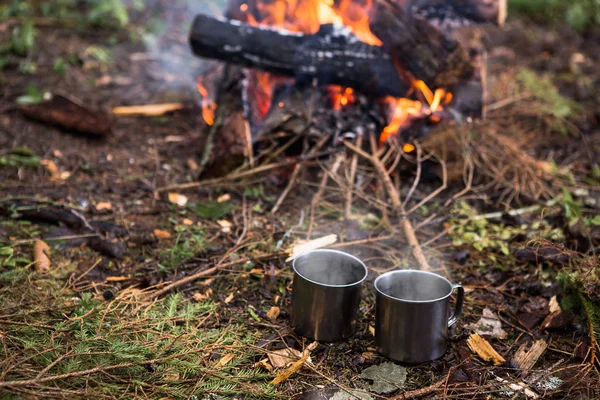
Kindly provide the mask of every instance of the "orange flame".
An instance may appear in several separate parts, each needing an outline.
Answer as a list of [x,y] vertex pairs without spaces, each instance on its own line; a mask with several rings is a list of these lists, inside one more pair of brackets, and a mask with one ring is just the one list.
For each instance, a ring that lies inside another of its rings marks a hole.
[[[369,13],[374,0],[248,0],[239,6],[239,10],[243,13],[245,22],[251,25],[265,25],[308,34],[316,33],[323,24],[332,24],[344,25],[362,41],[375,46],[382,46],[381,42],[371,31],[369,25]],[[380,142],[383,143],[405,128],[415,119],[429,117],[431,121],[437,122],[440,118],[439,114],[452,99],[452,94],[443,89],[432,90],[422,81],[416,79],[413,83],[416,99],[386,97],[381,100],[391,111],[389,122],[380,135]],[[260,117],[264,118],[272,104],[274,87],[286,79],[261,71],[250,71],[248,79],[251,83],[248,87],[252,94],[252,100]],[[352,89],[330,84],[328,88],[333,109],[340,110],[356,101],[356,95]],[[212,125],[216,106],[209,98],[206,88],[198,80],[198,89],[203,97],[202,114],[207,124]],[[405,143],[404,148],[405,152],[414,151],[414,146]],[[283,102],[273,105],[283,107]]]
[[429,116],[433,122],[437,122],[441,119],[438,114],[452,99],[452,94],[443,89],[437,89],[433,92],[424,82],[420,80],[413,81],[413,86],[418,90],[417,97],[424,100],[412,100],[404,98],[397,98],[387,97],[383,100],[386,104],[391,105],[394,111],[389,123],[383,130],[380,136],[380,143],[384,143],[393,136],[397,134],[399,130],[409,125],[412,120]]
[[214,118],[216,107],[216,103],[210,99],[208,91],[202,82],[202,80],[199,76],[196,80],[197,89],[202,96],[202,101],[201,105],[202,111],[202,116],[205,122],[210,126],[212,126],[214,122]]

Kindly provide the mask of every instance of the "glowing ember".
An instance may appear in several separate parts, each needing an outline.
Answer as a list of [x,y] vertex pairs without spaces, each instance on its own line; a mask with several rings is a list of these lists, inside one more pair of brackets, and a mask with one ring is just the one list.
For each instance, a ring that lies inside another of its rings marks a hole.
[[207,89],[203,84],[201,78],[196,78],[197,89],[202,96],[202,102],[201,106],[202,110],[202,116],[205,122],[210,126],[212,126],[214,122],[214,116],[216,107],[216,103],[211,100]]
[[415,150],[415,146],[409,143],[405,143],[404,145],[403,143],[403,152],[408,153],[409,153]]
[[342,88],[341,86],[333,85],[329,85],[329,91],[331,98],[332,106],[335,110],[339,110],[356,101],[353,88]]

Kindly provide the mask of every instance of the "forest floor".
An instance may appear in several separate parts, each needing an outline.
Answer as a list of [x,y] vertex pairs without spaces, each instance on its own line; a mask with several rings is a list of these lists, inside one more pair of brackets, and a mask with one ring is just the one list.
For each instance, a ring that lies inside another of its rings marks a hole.
[[[159,399],[294,398],[598,398],[600,394],[600,288],[599,284],[600,204],[600,31],[581,36],[564,27],[538,26],[524,19],[509,17],[505,28],[483,27],[488,56],[488,108],[485,120],[433,130],[451,148],[445,161],[448,167],[459,158],[466,171],[473,170],[473,184],[464,191],[466,180],[449,178],[448,188],[408,215],[432,270],[462,284],[466,291],[465,310],[451,335],[448,351],[440,360],[414,366],[392,365],[374,349],[374,278],[384,271],[416,266],[397,217],[356,194],[349,219],[344,218],[346,192],[330,181],[316,203],[311,202],[319,187],[322,164],[308,162],[304,179],[298,180],[275,214],[270,212],[286,185],[290,166],[236,180],[208,181],[199,187],[161,191],[166,186],[195,181],[203,140],[209,129],[201,119],[193,77],[204,66],[189,55],[186,32],[192,16],[176,1],[169,9],[151,8],[134,13],[126,28],[117,29],[34,17],[35,44],[27,56],[3,55],[0,92],[0,398],[154,398]],[[296,243],[336,233],[338,242],[329,246],[359,256],[370,269],[355,335],[347,341],[309,347],[311,341],[294,334],[289,323],[292,271],[287,259]],[[158,117],[117,117],[112,134],[101,138],[66,132],[25,117],[17,104],[35,100],[45,91],[68,95],[94,109],[128,105],[181,102],[184,109]],[[496,362],[483,360],[466,342],[476,331],[497,351]],[[23,32],[23,18],[10,16],[0,20],[0,44]],[[413,189],[413,206],[441,185],[435,176]],[[33,247],[41,239],[49,245],[49,271],[42,273]],[[280,384],[271,382],[307,353],[311,358]],[[415,180],[415,168],[409,168],[401,192],[404,198]],[[530,366],[521,358],[532,346],[540,352]],[[377,375],[391,372],[407,375],[389,382]]]

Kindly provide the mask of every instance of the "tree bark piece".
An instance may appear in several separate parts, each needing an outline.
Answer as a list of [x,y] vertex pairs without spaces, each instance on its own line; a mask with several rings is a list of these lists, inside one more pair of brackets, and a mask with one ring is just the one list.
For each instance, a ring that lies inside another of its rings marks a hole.
[[514,361],[523,372],[527,372],[534,366],[537,361],[543,354],[548,346],[544,340],[538,340],[533,343],[529,349],[527,349],[527,344],[523,344],[518,350],[514,357]]
[[370,29],[383,43],[383,47],[390,56],[396,63],[400,73],[410,72],[415,78],[423,81],[430,87],[448,87],[469,79],[474,73],[468,53],[457,41],[436,29],[424,19],[417,18],[404,10],[400,5],[386,0],[376,0],[370,13]]
[[28,118],[36,120],[53,125],[68,131],[74,131],[95,136],[102,137],[111,133],[115,120],[114,116],[108,113],[101,111],[93,111],[85,107],[74,100],[61,95],[54,94],[50,99],[37,104],[19,106],[19,110]]
[[353,88],[361,93],[379,96],[405,96],[411,86],[401,79],[392,61],[383,48],[363,43],[347,29],[341,29],[332,25],[323,25],[315,35],[307,35],[266,27],[256,27],[233,20],[221,19],[199,14],[194,21],[190,34],[190,45],[197,56],[217,59],[306,81],[318,78],[320,84],[335,84]]

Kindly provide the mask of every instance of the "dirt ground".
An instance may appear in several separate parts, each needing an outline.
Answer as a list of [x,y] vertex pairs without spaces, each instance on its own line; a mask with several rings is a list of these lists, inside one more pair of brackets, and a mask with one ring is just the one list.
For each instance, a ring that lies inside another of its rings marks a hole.
[[[35,74],[26,74],[12,63],[2,70],[0,100],[0,398],[16,398],[300,398],[595,398],[599,397],[600,317],[597,252],[600,241],[600,128],[600,31],[579,35],[566,28],[537,26],[524,19],[510,17],[505,28],[483,28],[488,57],[487,118],[465,126],[441,126],[430,134],[448,135],[449,157],[470,160],[478,171],[470,191],[462,179],[450,181],[447,189],[408,216],[433,270],[466,287],[465,312],[452,332],[447,353],[439,360],[406,368],[406,382],[394,381],[386,393],[375,393],[368,385],[381,379],[360,377],[367,368],[389,362],[374,349],[374,278],[384,271],[416,266],[397,219],[357,195],[351,220],[344,220],[344,190],[330,181],[317,205],[311,203],[320,181],[323,166],[312,162],[275,214],[270,212],[290,178],[290,166],[232,181],[209,181],[195,188],[160,191],[166,186],[196,181],[203,141],[209,129],[201,118],[192,74],[207,67],[188,55],[185,6],[152,13],[152,21],[168,21],[155,50],[134,34],[151,18],[145,11],[135,15],[128,30],[84,28],[40,23],[37,44],[29,60],[38,65]],[[355,335],[342,343],[320,343],[310,352],[310,341],[295,334],[289,324],[292,272],[287,253],[297,241],[316,238],[336,233],[339,241],[330,246],[361,258],[370,269]],[[94,110],[126,105],[181,102],[184,109],[160,117],[117,117],[112,134],[101,138],[64,131],[24,117],[16,103],[30,86],[75,98]],[[503,359],[496,364],[483,359],[467,346],[467,339],[477,329]],[[39,238],[50,244],[50,272],[36,273],[34,245]],[[543,342],[545,350],[528,370],[514,358],[519,349]],[[435,173],[414,191],[413,206],[441,185]],[[310,354],[310,360],[279,385],[269,383],[303,355]],[[484,152],[485,139],[467,145],[456,132],[484,132],[491,143]],[[74,59],[63,74],[56,72],[56,57]],[[406,168],[405,196],[414,180],[415,168]],[[169,290],[168,284],[193,275],[197,277]],[[10,32],[13,21],[0,21],[0,33]],[[97,47],[109,50],[110,60],[98,56]],[[177,196],[187,196],[187,205],[177,205]],[[273,359],[292,348],[289,359]]]

